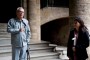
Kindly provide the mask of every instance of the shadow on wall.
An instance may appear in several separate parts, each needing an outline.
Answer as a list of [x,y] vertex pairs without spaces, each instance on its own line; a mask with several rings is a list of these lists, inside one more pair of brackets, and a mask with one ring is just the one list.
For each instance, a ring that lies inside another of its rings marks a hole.
[[49,22],[41,26],[41,39],[45,41],[49,41],[50,42],[58,45],[62,45],[66,46],[67,45],[67,41],[69,32],[69,19],[67,18],[60,18],[62,19],[57,19]]

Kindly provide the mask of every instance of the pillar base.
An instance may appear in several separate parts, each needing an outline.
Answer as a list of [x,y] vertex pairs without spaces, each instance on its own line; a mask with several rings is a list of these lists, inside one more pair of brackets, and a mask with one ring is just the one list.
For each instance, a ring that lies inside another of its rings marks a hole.
[[38,40],[32,39],[31,38],[30,43],[41,43],[41,40]]

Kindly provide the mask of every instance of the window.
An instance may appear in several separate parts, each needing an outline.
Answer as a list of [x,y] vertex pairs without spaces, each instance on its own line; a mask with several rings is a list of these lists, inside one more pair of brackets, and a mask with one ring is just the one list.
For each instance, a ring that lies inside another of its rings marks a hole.
[[41,8],[48,7],[69,7],[69,0],[41,0]]

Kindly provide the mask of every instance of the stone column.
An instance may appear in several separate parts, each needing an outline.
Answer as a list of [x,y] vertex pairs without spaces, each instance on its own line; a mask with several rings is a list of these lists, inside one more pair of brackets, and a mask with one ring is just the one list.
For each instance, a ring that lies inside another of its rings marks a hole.
[[24,15],[24,16],[27,20],[27,0],[22,0],[22,5],[24,9],[25,14]]
[[[82,18],[86,26],[87,26],[88,29],[89,29],[89,34],[90,34],[90,0],[69,0],[69,3],[70,5],[69,5],[69,9],[71,10],[69,12],[70,13],[70,16],[78,16]],[[89,60],[90,60],[90,47],[87,48],[87,51],[89,56]],[[70,19],[70,22],[72,22],[73,18]],[[70,23],[70,24],[72,24]]]
[[27,4],[28,2],[28,13],[27,11],[29,22],[30,20],[31,31],[31,35],[32,33],[31,37],[32,35],[31,40],[33,42],[40,42],[41,41],[41,37],[40,24],[40,0],[28,0]]

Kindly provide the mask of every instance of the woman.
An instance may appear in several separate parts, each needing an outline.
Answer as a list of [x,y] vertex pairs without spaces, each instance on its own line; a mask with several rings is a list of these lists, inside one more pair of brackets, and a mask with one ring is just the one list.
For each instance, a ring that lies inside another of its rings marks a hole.
[[85,25],[84,24],[83,20],[80,19],[82,18],[76,17],[75,16],[74,25],[74,29],[70,31],[70,33],[67,46],[67,55],[69,58],[69,60],[86,60],[88,57],[86,49],[89,45],[89,34],[87,29]]

